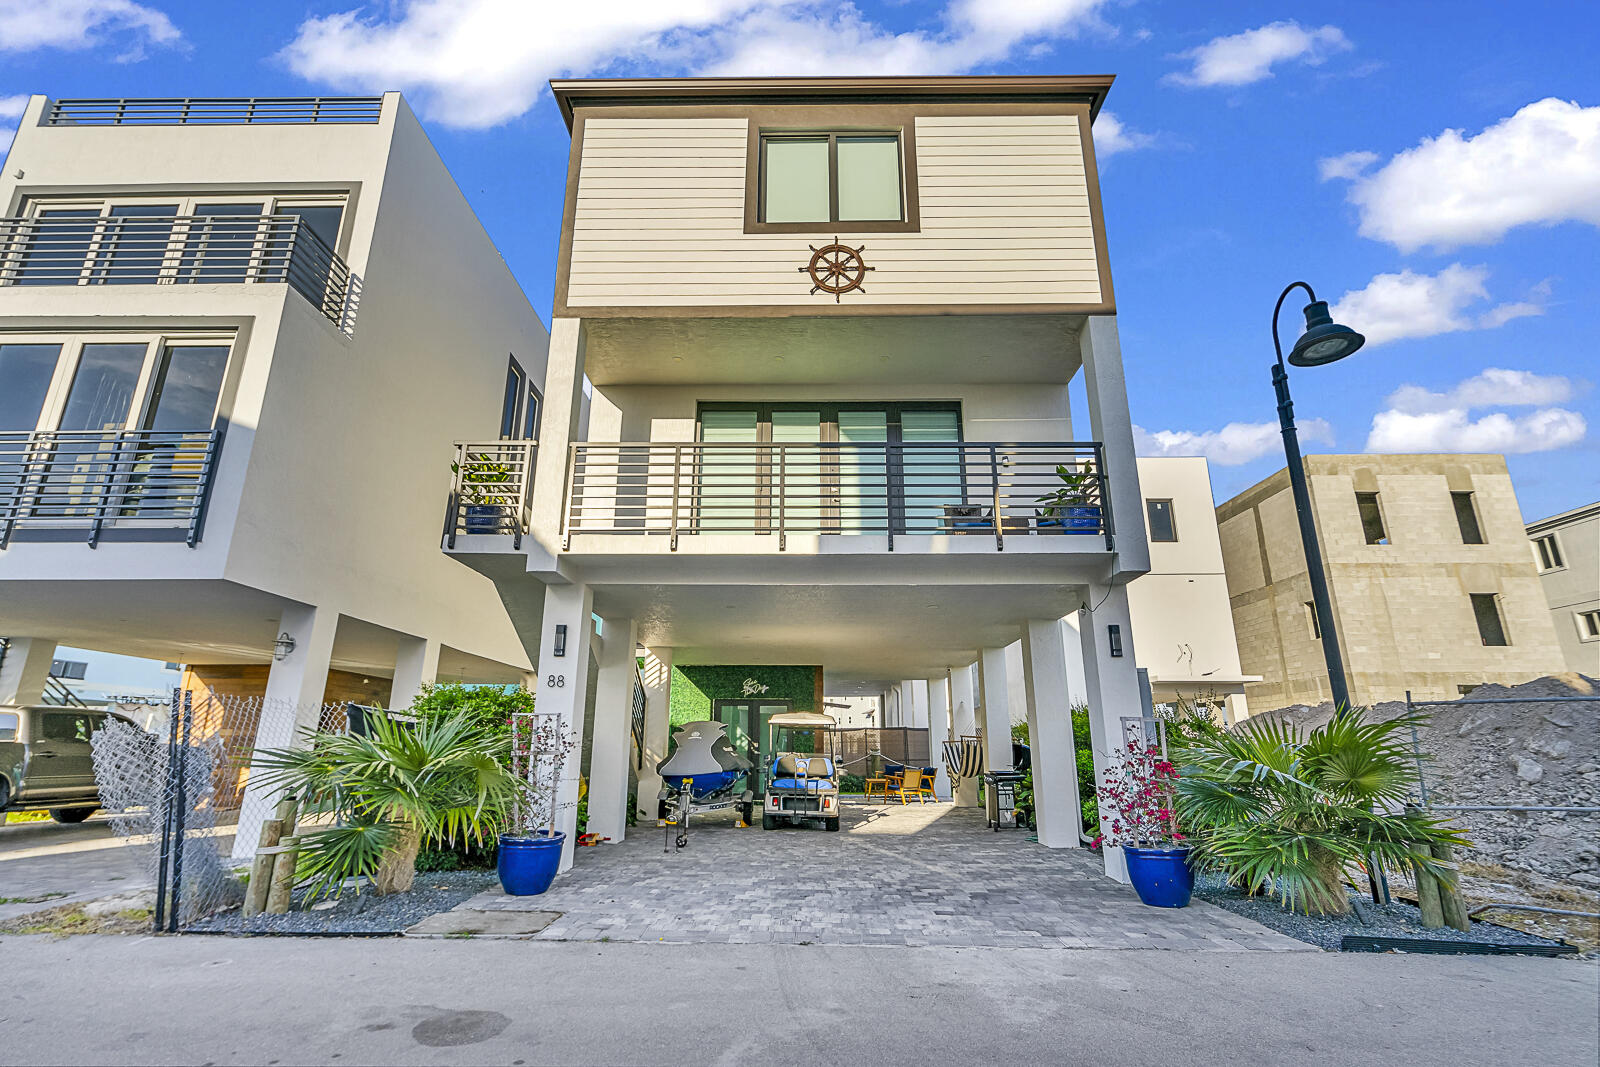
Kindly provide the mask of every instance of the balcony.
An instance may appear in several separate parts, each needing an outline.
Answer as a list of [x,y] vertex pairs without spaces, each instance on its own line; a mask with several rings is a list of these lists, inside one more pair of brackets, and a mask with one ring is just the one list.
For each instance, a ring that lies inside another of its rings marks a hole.
[[1112,548],[1112,518],[1102,450],[1098,443],[617,443],[583,442],[571,446],[563,511],[563,548],[570,551],[574,535],[660,535],[677,551],[681,539],[701,534],[773,536],[779,551],[786,551],[789,534],[886,535],[890,552],[897,536],[942,535],[991,539],[997,552],[1014,538],[1097,538]]
[[119,125],[261,125],[378,123],[381,117],[382,97],[317,97],[309,98],[134,98],[64,99],[53,102],[45,120],[48,126]]
[[83,539],[93,548],[102,540],[183,540],[193,548],[200,538],[207,492],[220,444],[220,430],[185,432],[123,431],[0,432],[0,550],[14,539],[61,541]]
[[286,283],[305,297],[336,326],[343,327],[352,280],[347,264],[297,215],[168,215],[140,217],[0,218],[0,286],[56,286]]
[[444,538],[447,549],[455,550],[458,535],[510,535],[515,549],[519,550],[530,521],[532,480],[537,454],[537,442],[530,440],[507,440],[481,443],[457,443],[452,467],[453,481],[447,504]]

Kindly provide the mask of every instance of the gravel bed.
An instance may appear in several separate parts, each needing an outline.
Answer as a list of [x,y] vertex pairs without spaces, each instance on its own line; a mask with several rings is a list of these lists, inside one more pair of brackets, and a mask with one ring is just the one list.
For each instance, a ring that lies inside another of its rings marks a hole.
[[418,872],[411,891],[381,897],[369,890],[358,894],[349,890],[332,907],[321,910],[301,910],[305,892],[296,892],[290,912],[279,915],[260,914],[245,921],[238,908],[218,914],[189,927],[194,932],[283,935],[344,935],[361,936],[397,934],[430,915],[449,910],[478,893],[499,884],[495,871]]
[[1470,933],[1447,928],[1431,930],[1422,925],[1420,911],[1416,906],[1396,901],[1386,906],[1373,905],[1369,899],[1351,894],[1366,917],[1366,922],[1354,911],[1346,917],[1309,916],[1289,911],[1274,898],[1250,896],[1230,886],[1217,874],[1203,874],[1196,878],[1195,897],[1260,923],[1286,935],[1332,951],[1339,951],[1342,939],[1346,934],[1385,937],[1408,937],[1502,945],[1554,945],[1560,942],[1474,919]]

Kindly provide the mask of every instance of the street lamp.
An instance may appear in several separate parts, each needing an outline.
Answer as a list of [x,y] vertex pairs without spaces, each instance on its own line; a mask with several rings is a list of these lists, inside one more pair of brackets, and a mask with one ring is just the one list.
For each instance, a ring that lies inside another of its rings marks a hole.
[[1294,289],[1303,288],[1311,300],[1304,309],[1307,329],[1294,344],[1287,362],[1298,367],[1312,367],[1334,362],[1357,351],[1366,340],[1360,333],[1332,321],[1326,301],[1319,301],[1309,283],[1297,281],[1285,288],[1274,309],[1272,329],[1276,358],[1272,373],[1287,463],[1317,619],[1335,710],[1349,708],[1350,702],[1338,639],[1296,430],[1285,362],[1278,333],[1278,317],[1285,300]]

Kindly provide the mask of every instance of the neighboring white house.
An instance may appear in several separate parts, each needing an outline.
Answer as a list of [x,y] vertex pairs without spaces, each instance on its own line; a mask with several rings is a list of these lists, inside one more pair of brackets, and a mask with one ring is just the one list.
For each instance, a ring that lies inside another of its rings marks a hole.
[[0,676],[0,703],[37,701],[57,644],[188,664],[193,685],[228,678],[269,698],[258,741],[282,745],[337,693],[401,704],[434,677],[517,682],[531,664],[492,582],[439,555],[438,540],[451,476],[438,460],[458,438],[531,437],[549,336],[404,101],[396,94],[361,99],[90,101],[30,99],[0,179],[0,634],[12,639]]
[[1567,669],[1600,677],[1600,500],[1532,523],[1525,526]]
[[[922,684],[934,738],[983,735],[989,769],[1010,766],[1007,646],[1021,640],[1023,697],[1034,738],[1040,842],[1076,847],[1080,830],[1062,617],[1075,616],[1097,751],[1141,708],[1127,584],[1150,568],[1091,135],[1110,77],[614,79],[553,83],[573,139],[538,447],[467,442],[446,550],[495,580],[529,646],[539,645],[538,702],[584,723],[590,650],[599,650],[590,750],[589,830],[618,840],[624,835],[630,773],[637,775],[640,811],[654,811],[653,768],[673,719],[718,716],[756,753],[774,711],[818,708],[827,698],[879,695],[907,678]],[[636,645],[650,650],[645,673],[662,681],[631,731]],[[1071,411],[1067,384],[1080,379],[1088,409]],[[577,783],[567,782],[570,831]]]

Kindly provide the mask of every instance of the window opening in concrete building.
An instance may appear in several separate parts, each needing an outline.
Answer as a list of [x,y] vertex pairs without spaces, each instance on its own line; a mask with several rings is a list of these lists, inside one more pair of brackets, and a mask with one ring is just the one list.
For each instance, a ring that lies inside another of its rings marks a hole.
[[1314,640],[1320,640],[1322,636],[1320,623],[1314,601],[1304,602],[1310,633]]
[[1451,497],[1463,544],[1476,545],[1485,543],[1476,511],[1472,492],[1452,492]]
[[1355,493],[1366,542],[1370,545],[1387,545],[1389,542],[1379,504],[1378,493]]
[[1600,610],[1586,610],[1577,613],[1578,628],[1581,640],[1590,641],[1600,640]]
[[1172,500],[1147,500],[1147,512],[1149,535],[1150,540],[1154,542],[1174,542],[1178,540],[1176,532]]
[[1539,569],[1542,572],[1564,568],[1564,562],[1556,535],[1552,533],[1536,539],[1534,543]]
[[1491,593],[1469,593],[1481,640],[1484,646],[1505,646],[1509,644],[1498,604],[1498,595]]

